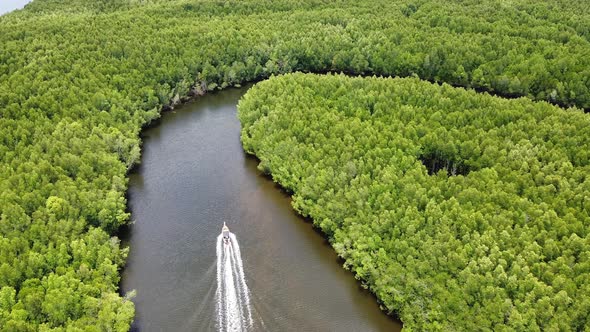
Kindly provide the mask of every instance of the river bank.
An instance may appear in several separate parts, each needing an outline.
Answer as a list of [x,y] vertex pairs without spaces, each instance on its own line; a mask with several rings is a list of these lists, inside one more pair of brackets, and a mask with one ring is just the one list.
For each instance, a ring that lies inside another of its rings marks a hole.
[[248,87],[232,88],[202,96],[177,107],[175,111],[163,113],[157,125],[145,129],[142,162],[130,176],[128,201],[134,223],[130,226],[126,241],[130,249],[127,265],[122,274],[121,291],[137,290],[135,301],[137,314],[133,329],[142,331],[163,330],[214,330],[215,256],[215,241],[224,220],[237,236],[241,247],[247,281],[251,291],[255,317],[264,323],[264,329],[270,331],[283,330],[398,331],[402,325],[381,312],[375,298],[359,284],[349,272],[343,269],[335,252],[317,231],[294,212],[289,196],[257,169],[258,161],[244,153],[239,138],[240,125],[236,117],[236,103]]

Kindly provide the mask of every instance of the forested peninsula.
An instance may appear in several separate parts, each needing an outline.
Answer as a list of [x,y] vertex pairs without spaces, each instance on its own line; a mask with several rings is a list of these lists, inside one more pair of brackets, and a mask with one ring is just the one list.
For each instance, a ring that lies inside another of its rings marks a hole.
[[590,118],[579,110],[566,110],[525,99],[509,100],[410,78],[398,79],[292,74],[269,79],[251,88],[239,103],[239,117],[243,125],[242,140],[245,149],[260,158],[260,168],[293,194],[293,206],[299,213],[310,218],[328,237],[345,264],[382,302],[387,311],[398,313],[405,327],[417,330],[528,330],[582,330],[590,328],[588,319],[590,286],[590,244],[588,240],[589,180]]
[[[582,113],[519,100],[512,113],[487,124],[459,116],[462,109],[476,109],[487,102],[508,111],[514,105],[447,87],[435,88],[419,79],[478,89],[509,97],[523,96],[567,107],[590,108],[590,8],[583,2],[570,0],[532,1],[344,1],[52,0],[35,0],[23,9],[0,17],[0,329],[6,331],[69,330],[128,330],[135,311],[129,297],[118,293],[119,274],[127,254],[115,234],[130,219],[126,207],[127,172],[140,160],[140,129],[186,97],[284,73],[340,71],[353,74],[415,77],[407,83],[391,83],[391,88],[416,85],[416,97],[432,90],[441,97],[426,96],[424,103],[442,104],[461,122],[450,124],[445,112],[438,112],[437,133],[409,132],[394,123],[382,122],[383,129],[393,124],[402,134],[403,146],[388,147],[390,153],[403,152],[387,166],[407,170],[416,177],[415,192],[404,192],[400,199],[408,211],[391,210],[389,220],[398,222],[374,229],[362,241],[377,241],[380,237],[405,241],[399,255],[411,256],[412,264],[400,269],[394,264],[410,258],[395,258],[384,274],[365,255],[374,245],[351,241],[379,222],[357,223],[358,230],[342,227],[347,221],[328,217],[315,220],[334,242],[336,249],[391,311],[400,313],[407,328],[459,328],[490,311],[488,329],[499,325],[580,330],[588,327],[588,289],[578,285],[588,285],[588,201],[574,195],[589,183],[586,179],[588,160],[582,126],[588,122]],[[513,164],[494,166],[514,142],[518,147],[509,151],[538,169],[539,178],[507,180]],[[504,130],[529,126],[490,150],[458,147],[459,139],[472,130],[491,142],[504,136]],[[344,180],[367,189],[382,170],[370,170],[351,158]],[[342,100],[353,102],[348,121],[362,122],[364,111],[400,116],[392,110],[380,110],[378,103],[361,105],[351,91],[339,89]],[[428,236],[443,249],[460,248],[465,251],[450,252],[435,266],[426,265],[432,258],[418,256]],[[552,123],[545,117],[555,117],[563,136],[539,136],[539,147],[526,140],[537,128]],[[315,202],[305,193],[298,193],[295,208],[310,215],[329,201]],[[294,90],[306,79],[288,76],[270,83]],[[367,210],[346,200],[321,214],[344,208],[348,214]],[[292,190],[307,180],[302,170],[288,170],[302,177],[281,183]],[[449,279],[450,286],[437,295],[430,278]],[[416,117],[431,118],[418,101],[407,101],[405,108],[417,107]],[[464,265],[470,279],[463,285],[454,274]],[[393,249],[384,247],[376,251],[377,260],[386,259]],[[484,193],[480,187],[466,188],[468,181],[490,183]],[[491,309],[498,289],[504,302],[497,311]],[[523,250],[522,258],[511,260],[504,250]],[[452,218],[463,216],[462,222],[439,221],[455,208]],[[450,186],[439,193],[427,192],[446,180]],[[436,238],[435,227],[415,222],[451,227]],[[449,292],[470,287],[469,298]],[[502,271],[486,272],[490,265],[501,266],[507,279],[502,279]],[[435,306],[446,293],[450,307]],[[469,196],[465,207],[453,193]],[[380,83],[354,83],[364,90]],[[417,165],[418,149],[427,166]],[[339,77],[333,86],[352,84]],[[448,145],[435,141],[422,140],[445,137]],[[480,240],[455,237],[481,234]],[[458,96],[467,103],[462,106],[449,96]],[[413,292],[401,293],[411,280]],[[472,304],[469,318],[461,309]],[[350,150],[350,157],[361,157],[360,151]],[[526,290],[529,298],[515,302]],[[293,138],[280,142],[287,149]],[[412,277],[400,272],[414,268]],[[393,172],[390,182],[403,176]],[[507,189],[493,189],[505,181]],[[332,108],[320,101],[319,109]],[[474,207],[489,204],[482,212]],[[337,91],[321,91],[330,96]]]

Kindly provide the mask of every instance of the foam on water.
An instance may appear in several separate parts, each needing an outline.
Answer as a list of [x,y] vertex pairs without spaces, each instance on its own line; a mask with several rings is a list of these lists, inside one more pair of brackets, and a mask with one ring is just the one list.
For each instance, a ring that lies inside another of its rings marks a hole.
[[217,283],[216,300],[217,326],[219,331],[248,331],[252,329],[253,323],[250,301],[250,297],[249,290],[246,283],[240,251],[238,242],[234,234],[230,232],[230,237],[228,243],[224,243],[223,236],[220,234],[217,239]]

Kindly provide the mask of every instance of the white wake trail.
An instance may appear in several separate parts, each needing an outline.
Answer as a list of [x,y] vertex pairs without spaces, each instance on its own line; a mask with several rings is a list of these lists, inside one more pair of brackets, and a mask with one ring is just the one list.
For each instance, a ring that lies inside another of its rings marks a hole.
[[250,305],[250,297],[249,290],[246,283],[241,255],[240,248],[237,240],[234,234],[230,234],[230,238],[232,243],[235,247],[233,250],[235,258],[236,263],[236,267],[237,277],[240,284],[240,288],[242,289],[243,300],[246,308],[245,312],[248,324],[251,326],[253,325],[252,315]]
[[248,331],[252,329],[253,323],[251,310],[249,290],[246,283],[238,240],[232,232],[228,240],[224,240],[222,235],[218,235],[216,252],[217,254],[217,281],[216,302],[217,324],[219,331]]
[[223,267],[224,263],[223,258],[223,241],[221,233],[217,239],[216,258],[217,256],[217,278],[216,301],[216,307],[217,321],[218,327],[220,331],[225,331],[225,321],[223,318],[225,315],[225,310],[222,299],[224,298],[222,285],[223,281]]

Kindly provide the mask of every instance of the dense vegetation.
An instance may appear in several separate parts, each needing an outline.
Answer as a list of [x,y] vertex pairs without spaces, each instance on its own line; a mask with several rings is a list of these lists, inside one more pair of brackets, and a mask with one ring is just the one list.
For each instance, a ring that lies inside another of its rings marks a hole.
[[[243,125],[242,139],[245,149],[261,159],[260,167],[293,194],[293,205],[298,212],[310,218],[328,235],[333,246],[349,268],[379,297],[387,311],[399,313],[405,327],[417,330],[578,331],[590,329],[590,199],[590,118],[579,110],[566,110],[524,99],[508,100],[415,79],[355,78],[306,74],[293,74],[274,78],[256,85],[239,102],[239,117]],[[445,165],[431,175],[422,159]],[[463,165],[466,175],[455,174],[456,165]]]
[[55,329],[126,330],[133,316],[133,303],[118,294],[119,271],[127,256],[114,234],[130,217],[125,210],[126,172],[140,159],[140,128],[158,116],[162,105],[177,103],[182,97],[294,70],[316,71],[339,70],[355,73],[374,73],[418,77],[512,95],[522,95],[566,105],[590,108],[590,47],[589,8],[585,3],[571,0],[533,1],[439,1],[431,0],[370,1],[362,0],[333,2],[316,0],[287,1],[111,0],[35,0],[26,9],[0,17],[0,328],[8,332]]

